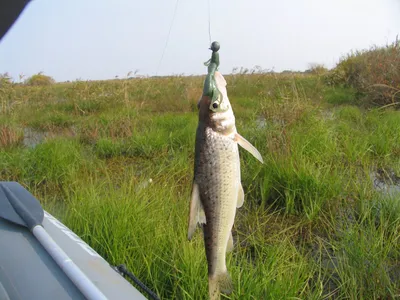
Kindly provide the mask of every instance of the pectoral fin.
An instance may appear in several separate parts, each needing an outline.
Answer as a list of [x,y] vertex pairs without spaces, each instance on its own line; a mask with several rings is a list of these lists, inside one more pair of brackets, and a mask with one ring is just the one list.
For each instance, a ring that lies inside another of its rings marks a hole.
[[240,134],[236,133],[235,138],[236,142],[242,147],[249,152],[257,159],[262,163],[263,163],[263,160],[261,155],[257,149],[249,142],[243,137]]
[[244,191],[241,183],[239,183],[238,195],[237,202],[237,208],[243,207],[242,206],[244,202]]
[[192,192],[190,206],[189,218],[188,233],[188,239],[191,240],[194,233],[198,224],[204,224],[206,223],[206,219],[203,207],[200,200],[200,196],[198,184],[194,181],[193,184],[192,188]]

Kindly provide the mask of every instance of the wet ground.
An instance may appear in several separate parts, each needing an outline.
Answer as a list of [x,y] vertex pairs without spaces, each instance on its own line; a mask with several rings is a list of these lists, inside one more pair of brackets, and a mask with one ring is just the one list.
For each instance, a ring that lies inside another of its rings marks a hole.
[[23,142],[22,142],[25,147],[31,148],[35,148],[38,144],[43,143],[46,139],[50,138],[54,138],[60,136],[72,136],[76,135],[76,128],[74,127],[66,128],[55,131],[44,131],[35,129],[33,128],[27,127],[23,129]]
[[398,198],[400,202],[400,177],[395,174],[393,170],[387,171],[380,169],[378,171],[372,172],[370,176],[373,183],[375,189],[383,194],[384,194],[390,197],[398,197]]

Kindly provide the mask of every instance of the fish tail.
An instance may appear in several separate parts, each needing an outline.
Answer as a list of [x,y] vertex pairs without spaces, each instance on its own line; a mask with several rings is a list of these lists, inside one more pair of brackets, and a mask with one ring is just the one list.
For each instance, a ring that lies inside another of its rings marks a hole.
[[224,293],[225,294],[230,294],[233,290],[233,283],[228,271],[225,271],[225,272],[217,274],[218,275],[209,276],[209,292],[210,300],[216,300],[220,299],[220,292]]

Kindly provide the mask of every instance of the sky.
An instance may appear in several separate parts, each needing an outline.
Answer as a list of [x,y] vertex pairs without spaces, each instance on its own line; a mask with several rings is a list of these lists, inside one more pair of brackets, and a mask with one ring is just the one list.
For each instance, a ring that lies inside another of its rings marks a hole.
[[109,79],[118,76],[122,79],[131,71],[141,75],[197,75],[206,73],[206,67],[202,64],[210,58],[209,25],[211,29],[211,38],[220,42],[220,69],[223,74],[231,73],[234,67],[252,68],[256,66],[277,71],[307,69],[310,63],[321,63],[330,68],[335,66],[340,57],[352,50],[368,48],[373,45],[384,45],[393,41],[400,32],[400,0],[185,0],[64,0],[32,0],[7,34],[0,42],[0,73],[8,72],[17,82],[20,74],[30,76],[39,72],[52,76],[56,81]]

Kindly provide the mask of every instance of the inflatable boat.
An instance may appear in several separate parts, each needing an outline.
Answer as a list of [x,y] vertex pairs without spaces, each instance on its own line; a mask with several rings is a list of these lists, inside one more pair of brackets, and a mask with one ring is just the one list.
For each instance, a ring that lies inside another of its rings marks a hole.
[[39,300],[55,299],[59,300],[100,299],[127,299],[138,300],[147,298],[132,285],[113,267],[94,250],[63,224],[53,216],[43,210],[38,200],[17,182],[0,182],[0,300],[10,300],[19,299]]

